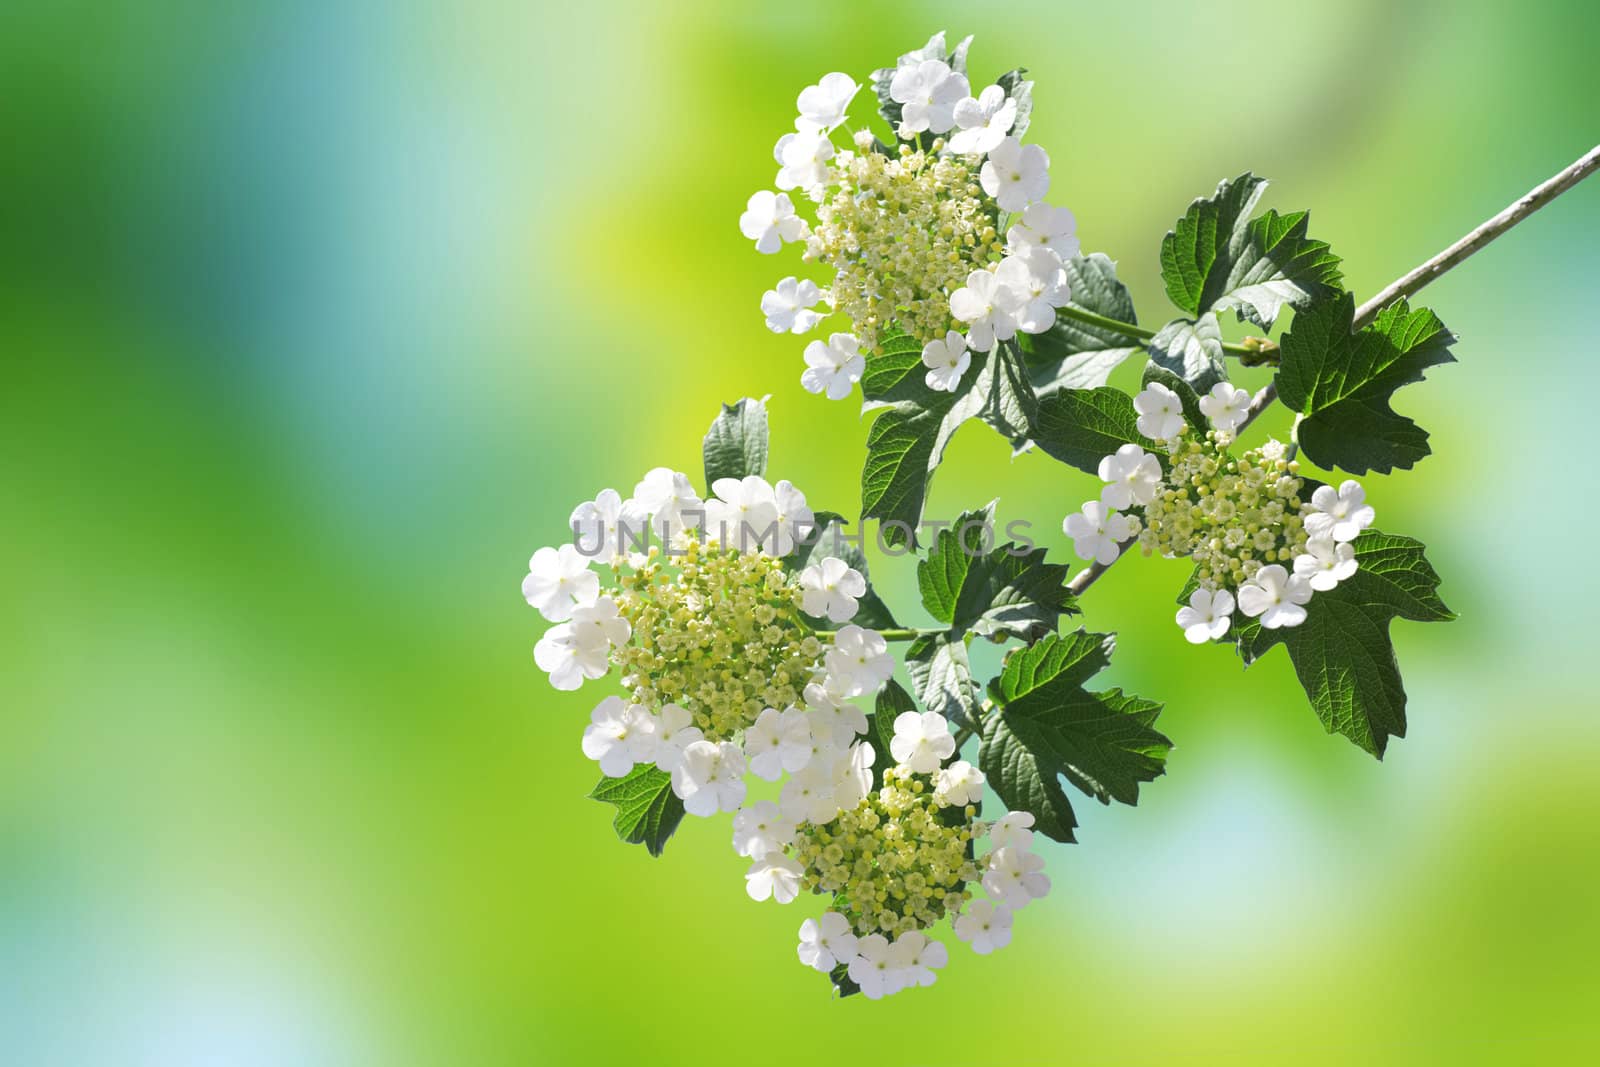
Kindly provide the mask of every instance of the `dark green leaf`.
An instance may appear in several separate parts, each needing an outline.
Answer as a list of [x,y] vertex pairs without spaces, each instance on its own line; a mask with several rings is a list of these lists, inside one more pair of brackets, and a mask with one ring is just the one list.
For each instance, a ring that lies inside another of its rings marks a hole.
[[1061,389],[1040,398],[1034,425],[1033,439],[1041,451],[1062,462],[1091,474],[1097,473],[1100,460],[1131,441],[1151,450],[1155,444],[1139,433],[1131,397],[1115,388],[1102,387],[1093,389]]
[[745,398],[732,405],[725,404],[703,440],[703,456],[707,490],[717,480],[723,478],[742,478],[750,475],[765,476],[768,447],[768,421],[764,400]]
[[[1018,334],[1017,340],[1024,353],[1032,386],[1039,397],[1061,388],[1090,389],[1105,385],[1112,370],[1142,346],[1136,339],[1120,332],[1082,323],[1058,315],[1055,326],[1041,335]],[[1071,257],[1063,262],[1070,284],[1070,306],[1129,324],[1137,323],[1130,294],[1117,278],[1113,262],[1101,252],[1084,257]]]
[[684,815],[683,802],[672,792],[670,775],[649,764],[637,766],[623,778],[603,778],[590,794],[590,798],[615,805],[617,809],[614,826],[619,837],[627,843],[644,844],[650,855],[659,856]]
[[1302,416],[1296,437],[1306,456],[1322,467],[1339,467],[1355,473],[1409,468],[1431,451],[1427,433],[1410,419],[1396,414],[1390,406],[1395,389],[1423,379],[1426,368],[1455,360],[1449,349],[1455,339],[1428,308],[1410,309],[1403,298],[1381,311],[1374,322],[1352,335],[1354,297],[1344,294],[1298,313],[1291,329],[1281,340],[1281,364],[1276,378],[1280,400]]
[[848,975],[848,964],[838,964],[829,974],[829,978],[838,996],[842,998],[860,993],[860,988]]
[[1248,173],[1220,183],[1214,197],[1195,200],[1163,241],[1161,249],[1162,274],[1172,301],[1191,315],[1235,309],[1239,318],[1269,329],[1285,303],[1300,309],[1341,289],[1340,259],[1331,253],[1327,244],[1306,237],[1308,214],[1302,211],[1281,217],[1273,210],[1252,220],[1250,215],[1268,183]]
[[1140,784],[1163,774],[1170,741],[1152,728],[1161,705],[1113,690],[1089,693],[1082,686],[1109,663],[1113,637],[1081,631],[1066,635],[1049,634],[1031,646],[1014,649],[1006,658],[1001,675],[989,685],[997,710],[985,722],[979,760],[988,782],[1011,810],[1027,810],[1035,816],[1035,829],[1058,841],[1072,842],[1075,817],[1059,779],[1063,777],[1085,793],[1108,804],[1111,799],[1135,805]]
[[1147,350],[1152,363],[1184,380],[1198,393],[1208,392],[1213,386],[1227,378],[1220,329],[1215,315],[1207,312],[1196,320],[1178,319],[1168,323],[1148,342]]
[[954,641],[969,631],[996,641],[1012,636],[1031,641],[1054,629],[1061,614],[1075,610],[1075,600],[1065,588],[1068,567],[1044,562],[1045,550],[1037,547],[1025,548],[1014,543],[996,544],[992,502],[985,510],[965,513],[937,534],[927,558],[918,564],[918,578],[924,605],[934,618],[951,626],[950,637]]
[[963,512],[954,523],[938,530],[927,558],[918,564],[918,580],[924,606],[936,620],[949,624],[955,620],[957,602],[969,571],[992,548],[994,513],[997,501],[993,501],[982,510]]
[[905,656],[906,665],[922,703],[930,710],[936,711],[959,726],[974,726],[981,695],[973,677],[964,641],[950,633],[918,637],[907,649]]

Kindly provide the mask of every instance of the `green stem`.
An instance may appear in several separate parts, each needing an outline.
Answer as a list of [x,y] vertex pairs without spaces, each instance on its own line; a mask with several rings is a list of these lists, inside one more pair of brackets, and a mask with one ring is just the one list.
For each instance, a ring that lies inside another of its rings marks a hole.
[[[1056,309],[1057,316],[1072,319],[1081,323],[1122,334],[1132,340],[1147,341],[1155,337],[1156,331],[1110,318],[1078,307],[1067,305]],[[1264,352],[1277,349],[1275,345],[1263,339],[1250,338],[1243,342],[1222,342],[1222,348],[1229,354],[1259,360]]]

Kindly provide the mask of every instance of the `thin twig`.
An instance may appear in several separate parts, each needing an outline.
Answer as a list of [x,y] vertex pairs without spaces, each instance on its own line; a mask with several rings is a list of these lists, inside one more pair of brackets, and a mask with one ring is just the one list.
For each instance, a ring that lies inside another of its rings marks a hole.
[[[1569,166],[1536,187],[1444,250],[1390,284],[1356,310],[1352,328],[1359,329],[1371,322],[1379,312],[1398,299],[1409,297],[1462,262],[1600,168],[1600,146],[1596,146]],[[1234,433],[1239,434],[1267,409],[1278,396],[1275,380],[1256,393],[1246,417]],[[1110,566],[1096,563],[1077,575],[1066,587],[1075,595],[1082,595]],[[1118,560],[1135,542],[1134,538],[1119,545]]]

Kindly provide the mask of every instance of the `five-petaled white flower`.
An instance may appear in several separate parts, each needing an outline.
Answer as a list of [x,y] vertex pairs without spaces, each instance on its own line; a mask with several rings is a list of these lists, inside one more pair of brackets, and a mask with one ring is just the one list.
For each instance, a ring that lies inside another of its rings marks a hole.
[[1026,850],[1031,847],[1033,835],[1031,828],[1036,821],[1032,813],[1024,811],[1015,811],[1008,813],[990,826],[988,834],[992,849],[1007,847],[1017,850]]
[[985,776],[968,761],[960,760],[936,772],[934,779],[934,802],[941,806],[963,807],[970,804],[975,804],[981,801]]
[[741,233],[755,242],[756,250],[764,255],[778,252],[785,241],[792,242],[802,239],[806,231],[805,221],[795,214],[792,202],[786,194],[762,190],[751,196],[739,221]]
[[903,106],[898,133],[902,139],[909,139],[908,135],[924,131],[940,134],[947,132],[956,124],[954,115],[957,104],[969,95],[970,86],[966,76],[953,70],[941,59],[925,59],[913,65],[900,66],[890,80],[890,98]]
[[840,628],[834,636],[834,647],[825,655],[825,666],[830,674],[844,676],[850,679],[849,695],[856,696],[878,692],[893,673],[894,661],[888,654],[886,641],[878,632],[849,624]]
[[1138,415],[1136,427],[1142,435],[1155,441],[1169,440],[1178,436],[1184,431],[1185,423],[1181,400],[1173,390],[1158,382],[1151,382],[1134,398],[1133,405]]
[[815,526],[814,511],[808,506],[805,494],[787,479],[780,479],[773,490],[775,528],[771,536],[762,538],[761,547],[771,555],[781,558],[790,554],[796,547],[798,536],[803,528],[809,531]]
[[811,713],[814,726],[819,722],[827,724],[832,744],[841,747],[848,746],[855,736],[867,732],[867,721],[864,711],[850,701],[849,692],[852,682],[850,677],[824,672],[820,680],[808,683],[804,689],[803,698]]
[[988,868],[981,879],[983,887],[990,897],[1013,910],[1020,909],[1034,899],[1045,896],[1050,888],[1050,879],[1041,872],[1044,865],[1043,858],[1034,853],[1002,847],[992,851],[988,858]]
[[703,817],[715,815],[719,811],[734,811],[742,804],[746,794],[746,785],[743,779],[745,763],[742,751],[734,743],[703,740],[692,743],[685,748],[681,762],[672,775],[672,789],[681,800],[687,813]]
[[770,800],[763,800],[739,809],[733,820],[733,847],[739,855],[758,860],[772,853],[780,853],[784,847],[793,841],[796,828],[794,822],[783,817],[777,804]]
[[1307,579],[1313,591],[1326,591],[1335,588],[1339,583],[1355,574],[1358,568],[1353,546],[1348,543],[1336,542],[1328,538],[1311,538],[1306,545],[1306,551],[1293,559],[1294,575]]
[[706,503],[706,512],[709,532],[718,538],[723,546],[743,551],[754,551],[774,537],[778,521],[778,507],[773,487],[758,475],[748,475],[741,479],[729,478],[717,479],[712,486],[715,499]]
[[818,131],[825,134],[830,132],[844,121],[849,106],[860,87],[848,74],[837,72],[825,74],[817,83],[802,90],[797,99],[798,116],[795,123],[797,129],[803,132]]
[[797,861],[780,853],[770,853],[762,858],[754,861],[745,876],[747,893],[753,900],[762,901],[770,898],[781,904],[791,903],[798,894],[803,869]]
[[968,324],[967,342],[974,351],[989,352],[997,341],[1011,340],[1016,334],[1016,313],[1021,307],[1025,294],[1004,283],[995,272],[980,269],[970,272],[965,286],[954,291],[950,297],[951,314],[956,319]]
[[811,730],[805,713],[798,708],[790,707],[781,711],[774,708],[765,708],[745,733],[744,749],[749,761],[749,771],[768,781],[777,781],[785,771],[793,773],[803,769],[811,759]]
[[1232,432],[1247,418],[1251,404],[1251,395],[1248,390],[1242,389],[1224,381],[1216,384],[1209,393],[1199,398],[1199,408],[1216,430]]
[[761,309],[766,318],[766,325],[774,333],[804,334],[816,326],[825,316],[812,308],[821,298],[821,291],[813,281],[789,276],[779,281],[774,289],[765,291],[761,300]]
[[1134,504],[1147,505],[1153,501],[1161,484],[1162,473],[1159,461],[1156,456],[1149,454],[1138,444],[1129,443],[1120,447],[1116,453],[1102,458],[1098,468],[1099,477],[1108,484],[1103,488],[1100,498],[1109,508],[1126,509]]
[[948,963],[948,949],[940,942],[932,940],[920,930],[903,932],[891,947],[891,961],[904,986],[915,985],[925,987],[933,985],[936,979],[935,971]]
[[525,599],[549,621],[558,622],[570,619],[575,605],[592,602],[598,594],[599,578],[590,568],[590,561],[571,544],[562,544],[559,548],[543,547],[537,550],[529,561],[529,574],[523,579],[522,590]]
[[894,731],[890,744],[890,751],[895,760],[915,774],[932,774],[938,771],[943,760],[954,754],[956,746],[947,721],[940,713],[932,711],[923,712],[907,711],[897,716],[893,723]]
[[980,899],[972,902],[965,913],[956,918],[953,925],[958,938],[968,943],[976,954],[987,954],[1010,943],[1012,934],[1013,914],[1010,909],[996,906],[992,901]]
[[552,686],[558,690],[567,691],[578,689],[584,679],[597,679],[609,671],[610,644],[581,639],[570,623],[562,623],[551,628],[536,644],[534,654],[537,665],[548,674]]
[[1271,564],[1261,568],[1252,579],[1241,585],[1238,591],[1238,607],[1249,617],[1259,617],[1263,627],[1269,629],[1297,626],[1305,620],[1307,613],[1304,606],[1312,597],[1312,587],[1307,579],[1298,575],[1291,576],[1281,565]]
[[774,183],[779,190],[801,189],[814,199],[820,199],[822,187],[828,182],[828,161],[835,156],[835,148],[825,133],[817,132],[800,132],[782,135],[775,147],[774,156],[781,166]]
[[994,198],[1002,210],[1012,212],[1022,211],[1031,204],[1042,200],[1048,192],[1050,184],[1048,155],[1041,146],[1031,144],[1024,146],[1015,137],[1006,136],[990,153],[980,172],[980,183],[984,191]]
[[617,603],[610,596],[601,596],[591,603],[574,607],[570,624],[575,640],[588,646],[607,649],[626,644],[631,636],[631,626],[627,619],[620,616]]
[[1132,537],[1132,529],[1126,516],[1122,515],[1098,499],[1082,504],[1081,513],[1070,513],[1064,520],[1063,531],[1073,542],[1074,550],[1080,558],[1108,565],[1115,561],[1120,553],[1120,544]]
[[635,551],[642,551],[648,538],[650,520],[645,508],[635,499],[623,500],[616,490],[608,488],[600,492],[594,500],[582,503],[575,508],[568,521],[573,533],[573,543],[579,553],[591,559],[611,559]]
[[856,956],[858,940],[845,916],[837,912],[826,911],[817,919],[808,919],[803,922],[799,934],[798,956],[802,963],[822,973],[828,973],[840,964],[848,965]]
[[689,745],[704,739],[702,731],[693,724],[693,717],[689,711],[674,703],[669,703],[662,706],[656,717],[655,736],[656,740],[655,761],[658,769],[670,775],[681,765],[683,752]]
[[837,557],[827,557],[801,571],[798,579],[802,592],[802,610],[808,615],[840,623],[848,622],[858,611],[858,598],[866,594],[866,581],[862,574]]
[[996,270],[996,276],[999,282],[1014,293],[1017,307],[1014,316],[1019,331],[1031,334],[1043,333],[1054,325],[1056,318],[1055,309],[1068,303],[1070,291],[1067,275],[1058,256],[1045,248],[1033,248],[1022,254],[1009,255],[1002,259]]
[[1040,202],[1029,205],[1023,212],[1020,219],[1007,230],[1008,251],[1014,254],[1021,254],[1034,247],[1048,248],[1063,260],[1078,256],[1081,244],[1075,234],[1075,216],[1069,209]]
[[1375,510],[1364,503],[1365,495],[1360,483],[1352,479],[1343,481],[1337,490],[1327,485],[1318,487],[1303,514],[1306,532],[1310,538],[1328,538],[1338,542],[1352,541],[1375,520]]
[[868,998],[875,1000],[898,991],[902,987],[895,974],[890,945],[886,938],[880,934],[871,934],[858,939],[855,956],[848,963],[848,975]]
[[1191,596],[1188,606],[1180,608],[1176,615],[1176,622],[1183,630],[1186,640],[1193,644],[1200,644],[1222,638],[1228,631],[1234,606],[1234,596],[1226,590],[1212,591],[1199,587]]
[[637,763],[648,763],[654,761],[656,740],[654,732],[655,721],[645,708],[636,704],[625,704],[619,696],[609,696],[592,710],[590,725],[585,728],[582,740],[582,749],[585,755],[599,762],[602,773],[610,778],[626,776]]
[[686,474],[662,466],[649,471],[635,487],[633,501],[648,515],[651,532],[667,543],[687,525],[685,512],[695,513],[690,516],[698,523],[703,517],[702,501]]
[[812,394],[824,393],[831,400],[838,400],[848,396],[854,383],[860,380],[865,368],[865,360],[859,350],[859,341],[854,335],[847,333],[833,333],[825,344],[821,339],[810,342],[804,351],[804,359],[807,366],[801,377],[801,385]]
[[984,154],[997,147],[1011,130],[1016,121],[1017,105],[1015,100],[1007,96],[1004,89],[998,85],[989,85],[975,98],[969,97],[958,102],[953,111],[954,122],[960,129],[948,139],[948,148],[953,154]]
[[955,392],[963,375],[970,365],[971,357],[965,338],[953,329],[942,339],[935,339],[924,346],[922,353],[922,362],[928,369],[925,376],[925,384],[931,389]]

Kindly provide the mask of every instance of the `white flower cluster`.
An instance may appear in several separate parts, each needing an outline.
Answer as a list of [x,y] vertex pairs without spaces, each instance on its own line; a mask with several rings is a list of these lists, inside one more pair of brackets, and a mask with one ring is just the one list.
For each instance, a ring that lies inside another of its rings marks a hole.
[[[610,488],[573,511],[574,543],[536,551],[523,584],[524,597],[554,625],[535,647],[535,659],[557,689],[569,690],[618,668],[627,696],[609,695],[594,708],[581,747],[610,778],[628,775],[637,765],[651,764],[666,774],[688,813],[703,817],[737,809],[746,799],[746,774],[775,782],[787,774],[782,810],[788,818],[827,821],[842,807],[853,806],[871,782],[861,783],[861,766],[871,769],[871,747],[851,744],[867,728],[864,714],[849,701],[876,693],[894,671],[885,640],[878,632],[849,624],[867,587],[863,575],[831,556],[790,574],[781,563],[814,523],[804,495],[786,480],[773,485],[758,477],[717,480],[712,499],[701,500],[683,473],[660,467],[647,474],[627,501]],[[752,878],[752,891],[792,898],[781,868]],[[814,632],[803,615],[843,624],[837,631]],[[609,564],[613,586],[604,590],[592,562]]]
[[1098,473],[1105,484],[1099,499],[1066,517],[1063,528],[1080,557],[1108,565],[1135,539],[1148,554],[1195,558],[1199,585],[1175,619],[1189,641],[1198,644],[1224,637],[1232,627],[1235,610],[1271,629],[1304,623],[1312,593],[1331,590],[1358,570],[1352,542],[1375,518],[1357,481],[1319,487],[1304,501],[1297,463],[1285,459],[1285,448],[1275,440],[1235,458],[1227,451],[1235,432],[1248,416],[1251,394],[1222,381],[1198,402],[1212,429],[1202,437],[1189,429],[1178,394],[1160,383],[1151,383],[1134,400],[1139,433],[1162,444],[1157,454],[1148,453],[1138,444],[1127,444],[1100,462]]
[[[783,134],[776,146],[776,189],[754,193],[740,219],[741,232],[763,253],[777,253],[785,243],[805,242],[805,260],[834,270],[827,288],[790,275],[760,300],[767,326],[776,333],[804,334],[837,312],[849,319],[850,329],[807,344],[802,386],[834,400],[847,397],[889,329],[899,329],[921,343],[928,388],[955,392],[975,353],[987,352],[1018,334],[1047,332],[1071,294],[1063,261],[1080,253],[1072,212],[1042,202],[1050,187],[1049,158],[1042,147],[1022,144],[1014,134],[1019,101],[998,84],[972,95],[967,74],[951,65],[941,32],[925,47],[902,56],[888,81],[887,94],[901,109],[896,150],[886,147],[867,129],[857,130],[843,146],[832,142],[861,86],[846,73],[832,72],[798,94],[796,132]],[[793,190],[816,204],[814,225],[796,214]]]

